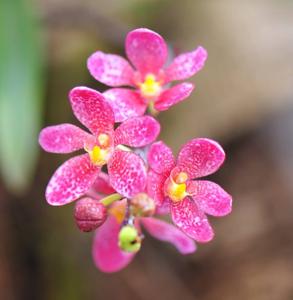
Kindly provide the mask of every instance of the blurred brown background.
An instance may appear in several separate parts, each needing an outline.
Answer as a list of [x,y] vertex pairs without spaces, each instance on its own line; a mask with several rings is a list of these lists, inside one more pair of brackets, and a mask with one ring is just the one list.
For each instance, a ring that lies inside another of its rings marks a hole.
[[[209,137],[220,141],[227,153],[226,165],[213,178],[234,196],[234,210],[230,216],[219,219],[211,218],[216,231],[215,241],[199,246],[196,254],[183,257],[171,246],[148,237],[144,242],[143,249],[129,267],[119,273],[110,275],[101,273],[94,267],[91,256],[92,234],[82,234],[75,227],[72,216],[72,205],[57,208],[47,205],[44,196],[45,186],[56,167],[64,160],[64,156],[41,153],[33,181],[28,190],[17,194],[0,180],[0,299],[42,299],[46,300],[81,299],[147,299],[255,300],[293,300],[293,191],[292,178],[293,156],[293,1],[252,1],[228,0],[217,1],[181,0],[106,0],[37,0],[29,6],[37,18],[45,53],[44,66],[44,93],[46,101],[43,109],[42,126],[58,123],[75,122],[67,100],[67,93],[73,86],[84,85],[101,90],[106,88],[91,78],[86,68],[86,58],[97,49],[123,55],[124,37],[128,30],[138,27],[147,27],[160,33],[179,52],[190,51],[199,44],[208,49],[209,57],[205,68],[192,79],[197,89],[188,100],[161,114],[162,130],[161,136],[176,152],[186,140],[195,137]],[[15,136],[17,157],[23,155],[17,151],[17,136]]]

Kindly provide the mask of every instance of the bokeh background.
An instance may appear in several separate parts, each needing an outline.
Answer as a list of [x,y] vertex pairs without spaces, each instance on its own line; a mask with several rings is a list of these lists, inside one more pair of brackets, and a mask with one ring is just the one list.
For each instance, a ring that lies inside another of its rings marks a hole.
[[[243,1],[237,0],[206,1],[192,0],[61,0],[0,0],[0,7],[0,292],[0,299],[50,300],[101,299],[236,300],[293,300],[293,295],[293,100],[293,2],[272,0]],[[217,139],[227,151],[227,160],[224,166],[213,178],[234,196],[234,209],[231,215],[222,219],[210,218],[216,230],[216,238],[211,243],[199,246],[195,255],[182,256],[171,246],[148,237],[144,242],[143,248],[129,267],[119,273],[110,275],[101,273],[94,267],[91,256],[92,234],[82,234],[75,227],[72,215],[73,205],[54,207],[47,205],[44,196],[45,186],[53,172],[66,157],[41,152],[37,143],[37,134],[42,126],[74,121],[67,98],[68,91],[74,86],[85,85],[102,91],[106,88],[91,78],[86,68],[86,59],[93,51],[100,50],[124,55],[124,39],[126,32],[137,27],[148,27],[163,35],[176,52],[190,51],[200,44],[208,49],[209,57],[205,68],[191,80],[196,86],[196,90],[189,99],[160,115],[163,130],[160,136],[178,152],[179,146],[192,137],[207,137]]]

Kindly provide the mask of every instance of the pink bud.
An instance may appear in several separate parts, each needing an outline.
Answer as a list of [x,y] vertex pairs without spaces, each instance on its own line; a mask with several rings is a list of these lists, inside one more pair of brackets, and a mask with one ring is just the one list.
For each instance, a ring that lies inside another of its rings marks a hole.
[[100,226],[105,222],[107,215],[107,211],[105,206],[101,203],[96,200],[95,200],[91,198],[87,197],[81,199],[76,203],[74,211],[74,217],[77,225],[80,230],[84,232],[89,232],[94,230]]

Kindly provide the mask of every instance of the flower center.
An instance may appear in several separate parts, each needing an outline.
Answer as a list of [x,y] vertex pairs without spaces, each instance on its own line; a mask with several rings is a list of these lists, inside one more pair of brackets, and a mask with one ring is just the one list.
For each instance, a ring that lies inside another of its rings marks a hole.
[[103,133],[98,135],[97,140],[99,145],[94,145],[91,147],[85,146],[84,148],[89,154],[91,162],[96,166],[102,166],[107,163],[108,160],[110,156],[110,139],[109,135]]
[[107,163],[107,160],[109,152],[108,149],[101,149],[99,146],[95,145],[92,149],[87,151],[88,152],[92,163],[97,166],[101,166]]
[[181,172],[174,177],[174,179],[171,175],[167,180],[166,189],[166,194],[173,202],[177,202],[183,200],[188,194],[186,190],[186,182],[188,178],[188,176],[185,172]]
[[99,141],[100,146],[105,147],[109,147],[110,145],[110,138],[108,134],[102,133],[103,134],[99,134],[98,139],[98,143]]
[[161,83],[155,79],[157,78],[152,74],[148,74],[145,76],[145,80],[144,82],[139,84],[140,89],[142,96],[148,99],[151,99],[156,97],[159,96],[159,95],[161,91]]

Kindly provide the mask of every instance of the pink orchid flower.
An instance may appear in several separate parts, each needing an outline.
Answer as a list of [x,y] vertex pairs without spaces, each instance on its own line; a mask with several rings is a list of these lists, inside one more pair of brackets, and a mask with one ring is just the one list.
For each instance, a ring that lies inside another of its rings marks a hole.
[[159,206],[166,202],[169,204],[172,218],[174,223],[187,235],[199,242],[207,242],[213,239],[214,233],[208,221],[206,214],[214,216],[224,216],[230,213],[232,208],[232,197],[221,188],[220,186],[213,182],[205,180],[196,180],[199,178],[204,177],[213,173],[221,166],[225,158],[225,153],[221,146],[213,140],[202,138],[198,138],[190,141],[183,146],[180,151],[176,162],[171,149],[162,142],[157,142],[152,145],[148,154],[148,160],[150,168],[148,175],[148,186],[147,188],[149,196],[153,198]]
[[39,142],[43,149],[49,152],[58,153],[70,153],[83,148],[87,153],[71,158],[59,167],[52,177],[46,189],[46,198],[48,203],[52,205],[64,205],[77,199],[88,191],[95,181],[100,171],[102,166],[108,163],[109,174],[112,187],[119,192],[121,191],[128,197],[132,196],[129,188],[130,184],[139,191],[143,189],[145,184],[144,179],[147,176],[144,170],[142,174],[137,171],[144,163],[140,157],[132,152],[119,150],[120,145],[124,145],[132,147],[142,147],[154,141],[158,136],[160,129],[160,125],[156,120],[149,116],[138,117],[129,119],[114,130],[114,115],[110,106],[105,100],[102,94],[94,90],[84,87],[77,87],[72,89],[69,95],[70,102],[74,113],[77,118],[84,126],[88,128],[91,134],[71,124],[62,124],[45,128],[40,132]]
[[[192,76],[203,68],[207,55],[207,51],[202,47],[198,47],[193,51],[177,56],[169,66],[165,67],[168,54],[167,45],[163,38],[157,33],[148,29],[141,28],[129,32],[126,38],[125,46],[127,55],[134,68],[129,64],[127,60],[120,56],[112,54],[106,54],[100,51],[96,52],[89,57],[87,65],[92,76],[97,80],[107,85],[115,88],[106,91],[104,94],[107,100],[112,106],[115,116],[115,120],[118,122],[124,121],[130,117],[143,115],[148,105],[149,107],[157,111],[163,111],[188,97],[194,88],[193,84],[185,82],[176,85],[170,88],[165,86],[172,81],[184,80]],[[135,89],[117,88],[120,86],[129,86]]]
[[[125,200],[123,200],[118,203],[114,203],[113,207],[105,223],[101,227],[96,230],[92,252],[95,264],[101,271],[109,273],[119,271],[128,265],[135,256],[137,252],[132,253],[123,251],[120,249],[118,236],[121,229],[122,223],[121,213],[124,214],[123,209],[125,209]],[[178,229],[172,225],[158,219],[151,217],[146,218],[136,218],[135,226],[140,233],[142,225],[150,235],[159,240],[169,242],[175,246],[180,253],[185,254],[193,253],[196,249],[196,246],[193,240],[188,237]]]
[[[114,177],[115,189],[118,187],[120,194],[125,197],[124,199],[114,203],[107,209],[108,215],[106,222],[96,230],[93,246],[93,257],[96,265],[102,272],[116,272],[122,269],[131,262],[137,252],[127,252],[122,250],[119,246],[119,235],[121,228],[131,220],[138,232],[141,232],[141,225],[154,237],[159,240],[172,243],[182,254],[188,254],[193,252],[197,249],[194,241],[187,236],[173,225],[167,223],[152,217],[143,217],[127,216],[125,211],[129,210],[129,203],[126,199],[132,199],[140,192],[145,190],[147,181],[146,167],[143,162],[142,158],[135,156],[137,160],[142,162],[136,164],[135,175],[140,177],[144,183],[140,184],[140,190],[133,180],[133,175],[124,171],[128,164],[127,160],[123,159],[117,155],[113,159],[113,164],[119,163],[119,167],[109,171],[109,176],[103,173],[100,173],[92,188],[93,197],[99,201],[100,199],[100,194],[110,194],[114,191],[111,185],[111,177]],[[117,185],[116,178],[119,178],[120,184]],[[128,188],[119,188],[122,186]],[[123,151],[118,152],[120,155]]]

